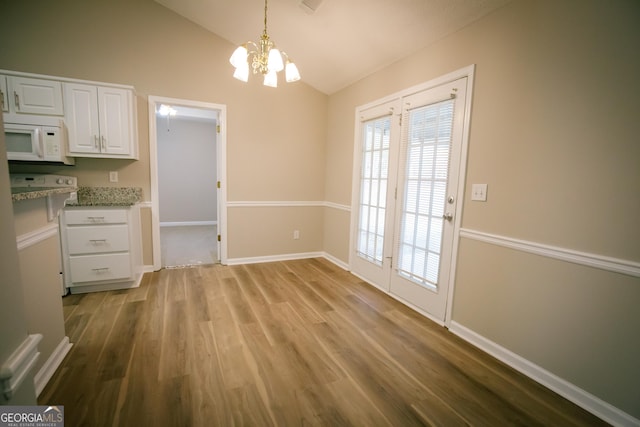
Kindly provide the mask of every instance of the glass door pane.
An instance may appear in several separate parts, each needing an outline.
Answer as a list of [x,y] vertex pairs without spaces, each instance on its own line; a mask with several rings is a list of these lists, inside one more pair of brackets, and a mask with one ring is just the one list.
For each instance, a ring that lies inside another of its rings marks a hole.
[[452,129],[454,100],[448,100],[408,111],[408,136],[405,167],[404,200],[401,213],[401,229],[399,238],[398,267],[398,274],[420,285],[436,289],[439,282],[439,271],[444,221],[443,217],[445,209]]
[[390,116],[369,120],[363,124],[362,161],[360,179],[360,200],[356,252],[358,256],[381,267],[384,255],[387,185],[389,173],[390,124]]

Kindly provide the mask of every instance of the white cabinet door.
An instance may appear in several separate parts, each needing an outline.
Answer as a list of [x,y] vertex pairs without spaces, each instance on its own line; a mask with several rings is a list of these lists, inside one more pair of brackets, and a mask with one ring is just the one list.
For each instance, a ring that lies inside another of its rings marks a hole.
[[66,104],[65,119],[68,131],[69,149],[70,154],[85,153],[100,153],[99,126],[97,92],[95,86],[69,83],[65,83],[65,100]]
[[35,79],[31,78],[12,76],[8,76],[8,83],[10,94],[9,98],[10,108],[13,112],[19,113],[49,115],[64,115],[63,106],[62,85],[59,81]]
[[9,112],[8,93],[7,80],[6,76],[2,75],[0,75],[0,105],[2,109],[3,112]]
[[131,154],[132,148],[131,103],[131,91],[123,89],[103,87],[98,87],[98,109],[100,114],[101,148],[103,153],[119,155],[127,155]]
[[123,158],[137,158],[137,148],[135,137],[135,115],[132,90],[127,89],[70,83],[65,83],[66,119],[69,132],[69,154],[81,157]]

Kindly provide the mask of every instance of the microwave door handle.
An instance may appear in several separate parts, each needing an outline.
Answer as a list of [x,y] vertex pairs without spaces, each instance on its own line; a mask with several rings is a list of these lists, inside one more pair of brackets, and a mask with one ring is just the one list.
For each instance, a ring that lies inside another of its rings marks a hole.
[[43,159],[43,136],[39,128],[35,128],[35,135],[37,140],[36,149],[36,153],[38,157],[38,158]]

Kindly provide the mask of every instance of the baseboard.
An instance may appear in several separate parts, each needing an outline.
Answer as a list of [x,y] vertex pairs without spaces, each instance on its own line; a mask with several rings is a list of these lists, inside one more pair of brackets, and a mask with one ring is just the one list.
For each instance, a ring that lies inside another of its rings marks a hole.
[[586,410],[615,426],[640,426],[640,420],[635,418],[610,404],[535,364],[452,320],[449,330],[453,333],[525,375],[548,388]]
[[153,265],[143,265],[141,269],[142,274],[146,273],[150,273],[156,271]]
[[253,264],[258,263],[273,262],[303,259],[322,257],[325,255],[321,252],[309,252],[305,253],[298,253],[275,255],[256,257],[232,258],[227,258],[227,265]]
[[141,271],[135,276],[134,280],[118,282],[112,282],[96,284],[82,285],[77,285],[71,286],[67,288],[68,292],[72,294],[78,294],[94,292],[118,290],[131,289],[139,287],[142,281],[143,277],[143,272]]
[[349,271],[350,269],[349,265],[348,264],[329,254],[325,252],[324,252],[322,256],[326,259],[344,270]]
[[24,341],[18,345],[8,358],[0,366],[0,392],[4,394],[3,399],[10,400],[17,390],[19,390],[21,385],[28,376],[35,365],[40,355],[38,349],[38,345],[43,337],[41,334],[32,334],[25,337]]
[[73,344],[70,343],[69,339],[66,335],[48,359],[45,362],[39,371],[34,375],[34,381],[36,396],[39,396],[42,391],[49,381],[71,348]]

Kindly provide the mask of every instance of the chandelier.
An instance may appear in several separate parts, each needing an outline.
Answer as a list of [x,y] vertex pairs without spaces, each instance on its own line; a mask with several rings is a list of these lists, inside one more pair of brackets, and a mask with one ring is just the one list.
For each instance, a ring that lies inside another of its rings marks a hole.
[[254,74],[260,73],[264,75],[264,86],[277,87],[277,73],[284,69],[286,82],[294,82],[300,80],[300,74],[295,64],[291,61],[286,53],[280,51],[270,39],[267,32],[267,0],[265,0],[264,17],[264,31],[258,43],[249,41],[239,46],[234,52],[230,58],[230,63],[236,68],[233,77],[242,81],[247,82],[249,77],[249,62]]

